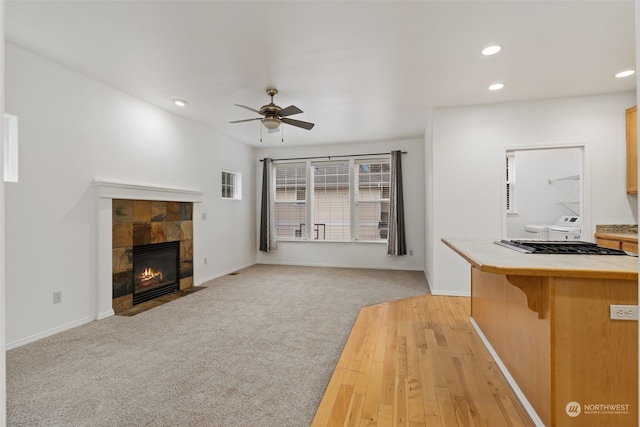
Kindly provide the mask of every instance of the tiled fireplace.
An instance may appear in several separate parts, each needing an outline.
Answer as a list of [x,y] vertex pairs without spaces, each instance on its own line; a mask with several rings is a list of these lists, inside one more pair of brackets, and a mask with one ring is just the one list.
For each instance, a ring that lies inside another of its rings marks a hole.
[[112,199],[112,264],[113,286],[113,308],[115,312],[129,308],[133,305],[173,291],[186,289],[193,286],[193,203],[164,201]]
[[[196,189],[173,188],[112,180],[96,179],[92,180],[97,203],[96,234],[96,264],[95,319],[100,320],[115,314],[114,308],[125,310],[133,304],[133,277],[133,265],[129,258],[133,253],[134,242],[141,245],[168,242],[178,242],[179,247],[178,286],[185,289],[195,284],[193,273],[193,242],[194,228],[192,218],[201,216],[204,193]],[[114,215],[114,205],[117,210]]]

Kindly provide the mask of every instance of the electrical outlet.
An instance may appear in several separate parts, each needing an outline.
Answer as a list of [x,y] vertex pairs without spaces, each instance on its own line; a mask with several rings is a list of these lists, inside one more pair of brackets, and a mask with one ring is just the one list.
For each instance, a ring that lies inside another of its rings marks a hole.
[[633,320],[638,321],[639,317],[639,307],[636,305],[610,305],[610,319],[617,320]]
[[209,260],[205,257],[203,261],[204,265],[207,265],[208,261]]
[[54,304],[61,303],[62,301],[62,291],[56,291],[54,292],[53,293],[53,302]]
[[207,214],[206,212],[202,212],[201,215],[202,220],[206,220],[207,218]]
[[409,250],[409,256],[413,256],[414,255],[414,251],[412,250],[413,249]]

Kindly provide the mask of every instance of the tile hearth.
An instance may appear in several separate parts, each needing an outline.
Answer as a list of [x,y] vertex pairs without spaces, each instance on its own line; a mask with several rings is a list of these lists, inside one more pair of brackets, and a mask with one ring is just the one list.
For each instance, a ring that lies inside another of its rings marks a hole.
[[130,317],[141,313],[164,304],[204,289],[206,287],[198,286],[192,286],[192,287],[167,294],[131,307],[115,311],[115,315],[120,316]]

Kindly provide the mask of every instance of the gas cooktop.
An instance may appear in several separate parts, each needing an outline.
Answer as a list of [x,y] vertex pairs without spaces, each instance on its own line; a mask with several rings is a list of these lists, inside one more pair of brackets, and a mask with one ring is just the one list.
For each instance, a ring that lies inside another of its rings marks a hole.
[[493,243],[524,253],[541,254],[568,254],[591,255],[628,255],[625,251],[601,247],[598,246],[594,243],[578,241],[541,241],[519,240],[501,240]]

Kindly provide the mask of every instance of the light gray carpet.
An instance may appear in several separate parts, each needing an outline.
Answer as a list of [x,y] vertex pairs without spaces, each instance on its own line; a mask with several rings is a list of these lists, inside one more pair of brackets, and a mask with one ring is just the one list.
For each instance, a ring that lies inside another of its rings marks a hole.
[[207,283],[205,289],[132,317],[112,317],[87,324],[7,352],[8,426],[138,426],[293,427],[308,426],[311,422],[360,308],[364,306],[429,292],[423,272],[257,265]]

